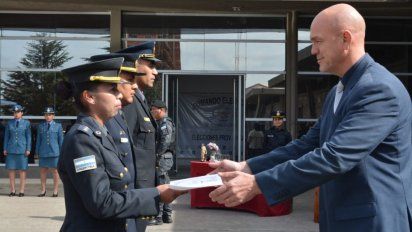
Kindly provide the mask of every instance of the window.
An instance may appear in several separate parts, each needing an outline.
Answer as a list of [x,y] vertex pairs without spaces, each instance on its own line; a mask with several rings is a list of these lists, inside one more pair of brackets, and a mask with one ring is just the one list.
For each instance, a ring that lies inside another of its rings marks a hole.
[[49,13],[42,14],[26,13],[0,13],[0,97],[1,101],[0,114],[1,119],[10,117],[9,106],[17,103],[22,105],[25,109],[26,118],[42,118],[44,106],[54,106],[59,118],[72,118],[77,114],[71,102],[64,102],[58,99],[54,92],[54,84],[64,78],[60,70],[66,68],[84,63],[90,56],[108,52],[110,45],[110,34],[109,30],[110,20],[110,15],[106,13],[75,13],[55,14]]

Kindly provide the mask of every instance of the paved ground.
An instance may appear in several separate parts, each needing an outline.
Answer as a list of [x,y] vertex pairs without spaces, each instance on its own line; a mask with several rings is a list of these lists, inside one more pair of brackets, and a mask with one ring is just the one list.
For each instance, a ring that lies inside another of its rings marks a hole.
[[[152,232],[158,231],[162,232],[175,231],[188,232],[192,231],[196,232],[219,231],[262,231],[285,232],[318,232],[318,225],[312,222],[313,214],[313,191],[309,191],[299,196],[294,199],[294,211],[290,215],[278,217],[269,217],[263,218],[251,213],[228,210],[196,209],[190,209],[190,195],[183,196],[173,203],[174,213],[174,223],[149,227],[147,231]],[[61,191],[58,198],[47,197],[41,198],[36,197],[39,192],[39,179],[29,179],[26,191],[26,196],[22,198],[7,196],[9,192],[8,180],[3,177],[0,181],[0,231],[27,232],[54,232],[58,231],[64,218],[65,211],[64,202]],[[52,193],[52,186],[50,181],[47,188],[49,197]]]

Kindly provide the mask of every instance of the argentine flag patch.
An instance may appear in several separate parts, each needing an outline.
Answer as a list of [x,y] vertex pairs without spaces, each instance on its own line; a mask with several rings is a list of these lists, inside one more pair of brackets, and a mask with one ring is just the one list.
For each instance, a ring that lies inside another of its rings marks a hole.
[[77,173],[88,170],[96,169],[97,167],[96,160],[94,155],[89,155],[91,156],[87,156],[79,158],[73,160],[76,173]]

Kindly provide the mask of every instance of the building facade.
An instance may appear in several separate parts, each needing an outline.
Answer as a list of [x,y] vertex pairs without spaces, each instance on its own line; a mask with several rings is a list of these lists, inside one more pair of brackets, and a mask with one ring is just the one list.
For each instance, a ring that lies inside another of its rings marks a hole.
[[[76,114],[72,102],[63,102],[54,95],[54,84],[63,78],[60,69],[87,62],[88,57],[117,50],[149,40],[156,40],[156,56],[163,60],[159,67],[159,77],[153,90],[146,93],[149,99],[163,99],[168,102],[170,115],[176,122],[178,129],[178,149],[179,157],[195,158],[200,155],[200,143],[215,142],[221,146],[222,153],[233,159],[242,160],[248,152],[247,135],[256,125],[261,130],[269,128],[271,123],[271,112],[278,110],[285,111],[287,116],[286,125],[294,138],[304,134],[319,116],[325,96],[331,87],[337,83],[338,77],[320,73],[315,59],[310,53],[311,46],[309,36],[310,23],[318,11],[337,2],[331,1],[236,1],[220,0],[198,1],[192,0],[170,1],[112,1],[64,0],[14,1],[2,0],[0,4],[0,119],[4,121],[10,118],[9,106],[17,102],[25,107],[25,117],[35,123],[41,119],[44,106],[53,105],[57,111],[57,119],[68,125]],[[369,54],[395,74],[411,92],[412,82],[412,3],[408,1],[357,1],[352,4],[364,15],[367,23],[366,49]]]

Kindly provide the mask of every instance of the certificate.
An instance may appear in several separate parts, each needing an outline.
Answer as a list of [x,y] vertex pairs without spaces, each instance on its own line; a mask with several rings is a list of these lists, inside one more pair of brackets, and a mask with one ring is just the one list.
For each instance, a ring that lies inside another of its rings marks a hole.
[[171,189],[178,190],[187,190],[200,188],[209,187],[219,186],[223,184],[221,178],[218,174],[215,174],[211,175],[207,175],[203,176],[184,179],[179,180],[171,181],[169,185]]

